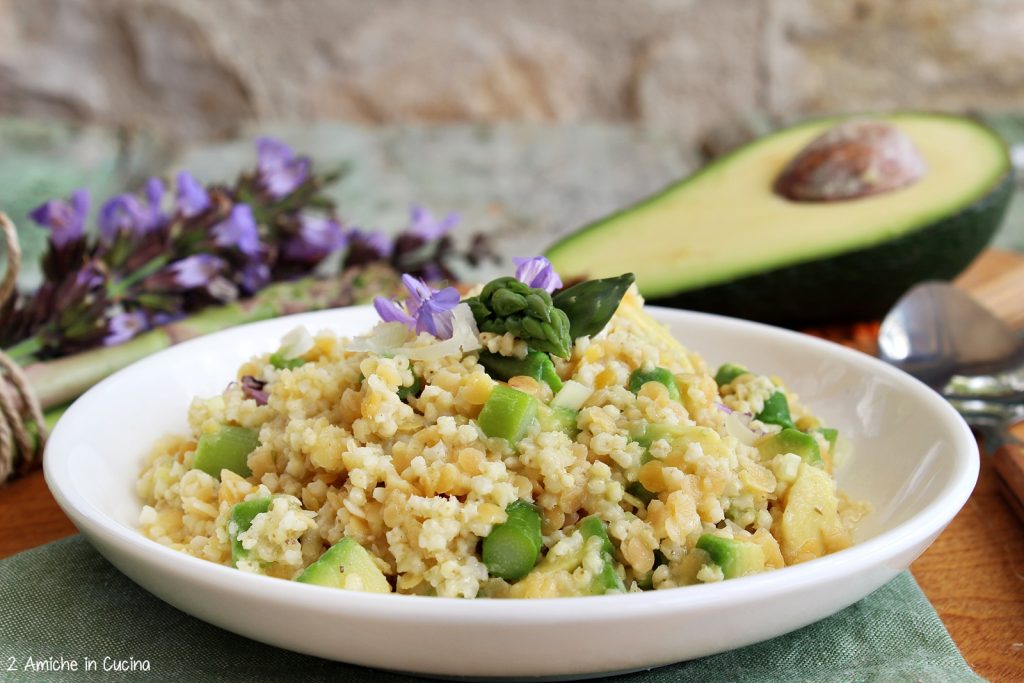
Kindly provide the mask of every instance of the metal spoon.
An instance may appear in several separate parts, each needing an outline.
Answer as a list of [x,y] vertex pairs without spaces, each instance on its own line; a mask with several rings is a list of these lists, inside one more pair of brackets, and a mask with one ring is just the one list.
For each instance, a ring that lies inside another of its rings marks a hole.
[[885,318],[879,331],[879,349],[881,358],[925,382],[947,397],[954,397],[1016,402],[1024,400],[1024,340],[1000,320],[962,291],[945,282],[931,281],[917,285],[901,298]]

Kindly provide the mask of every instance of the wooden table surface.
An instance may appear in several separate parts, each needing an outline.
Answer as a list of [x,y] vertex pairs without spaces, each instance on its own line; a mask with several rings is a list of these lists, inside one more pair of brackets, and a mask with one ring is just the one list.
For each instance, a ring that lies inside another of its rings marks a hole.
[[[979,675],[994,681],[1024,681],[1024,523],[1015,514],[1000,491],[1000,481],[983,457],[979,481],[968,503],[936,541],[911,567],[913,574],[970,664]],[[58,507],[47,489],[41,472],[37,471],[0,488],[0,558],[73,534],[77,531]],[[962,280],[972,287],[1002,273],[1007,266],[1024,261],[1020,256],[988,251]],[[1024,439],[1024,427],[1017,434]]]

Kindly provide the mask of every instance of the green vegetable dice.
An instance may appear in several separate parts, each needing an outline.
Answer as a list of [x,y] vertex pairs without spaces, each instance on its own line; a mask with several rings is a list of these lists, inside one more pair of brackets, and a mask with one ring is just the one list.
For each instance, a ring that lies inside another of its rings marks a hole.
[[252,473],[247,464],[248,455],[259,445],[258,431],[235,426],[224,426],[216,432],[203,435],[199,438],[193,461],[193,468],[201,470],[219,479],[222,470],[227,469],[244,477],[248,476]]
[[233,506],[230,512],[228,530],[231,543],[232,555],[232,562],[235,566],[239,560],[248,558],[250,552],[244,548],[238,536],[250,528],[253,520],[257,515],[268,511],[272,500],[270,496],[243,501]]
[[506,381],[515,376],[526,376],[544,382],[549,385],[554,393],[558,393],[562,389],[563,384],[555,369],[549,354],[536,350],[528,352],[524,358],[517,358],[504,356],[486,351],[480,353],[479,360],[490,376],[497,380]]
[[755,416],[757,419],[766,424],[773,424],[781,426],[785,428],[794,428],[795,425],[791,417],[786,396],[784,392],[776,391],[765,402],[762,411]]
[[756,543],[725,538],[711,534],[702,534],[697,542],[696,547],[708,553],[712,562],[721,568],[726,579],[734,578],[763,571],[765,567],[764,551]]
[[525,576],[536,565],[542,546],[541,523],[540,514],[533,505],[521,500],[515,500],[506,509],[507,519],[504,523],[494,526],[490,534],[484,539],[482,549],[482,559],[491,575],[508,580],[514,580]]
[[300,357],[288,359],[278,352],[275,352],[269,357],[269,361],[272,366],[277,369],[293,369],[304,365],[307,361]]
[[678,401],[680,397],[679,391],[673,375],[666,368],[656,367],[652,370],[646,372],[641,369],[634,370],[629,377],[628,388],[636,395],[645,383],[652,382],[657,382],[663,384],[668,390],[670,398]]
[[477,423],[486,436],[505,439],[510,445],[515,445],[526,433],[536,417],[538,405],[536,400],[530,395],[501,384],[495,386],[479,415]]
[[379,593],[391,593],[391,588],[386,578],[374,561],[370,553],[353,538],[345,537],[332,546],[316,561],[310,565],[297,577],[295,581],[348,590]]
[[719,367],[714,378],[719,387],[723,386],[730,383],[738,377],[749,372],[746,368],[740,365],[731,363],[726,363]]
[[757,442],[756,446],[763,460],[768,460],[779,454],[788,453],[793,453],[800,456],[806,463],[820,467],[824,465],[818,444],[813,436],[792,428],[786,428],[778,433],[766,436]]

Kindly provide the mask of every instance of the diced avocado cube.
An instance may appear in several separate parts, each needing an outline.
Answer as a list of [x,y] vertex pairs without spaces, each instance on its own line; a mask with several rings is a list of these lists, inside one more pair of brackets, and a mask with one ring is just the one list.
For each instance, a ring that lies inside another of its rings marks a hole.
[[398,388],[397,394],[400,400],[404,401],[411,397],[415,398],[419,396],[423,389],[423,383],[421,378],[414,373],[413,376],[413,383],[409,386],[402,386]]
[[233,506],[229,514],[228,530],[231,543],[232,557],[232,562],[235,566],[239,560],[248,558],[250,552],[244,548],[238,536],[250,528],[253,520],[257,515],[268,511],[272,500],[271,496],[267,496],[243,501]]
[[763,571],[765,567],[765,561],[763,549],[756,543],[723,538],[712,534],[702,534],[697,542],[696,547],[708,553],[712,562],[720,567],[725,578],[734,578]]
[[626,488],[626,492],[632,495],[641,501],[646,505],[656,498],[657,494],[653,493],[647,489],[639,482],[632,482]]
[[301,582],[348,590],[379,593],[391,593],[391,587],[383,573],[376,564],[369,552],[354,539],[345,537],[328,549],[321,557],[306,568],[295,580]]
[[538,403],[533,396],[507,386],[498,384],[494,387],[478,417],[477,424],[486,436],[503,438],[511,445],[515,445],[525,434],[536,417]]
[[628,388],[636,395],[644,385],[649,382],[655,382],[663,384],[667,389],[670,398],[678,401],[680,397],[679,391],[674,377],[671,372],[664,368],[656,367],[649,371],[645,371],[641,369],[637,369],[632,372],[628,381]]
[[621,578],[615,570],[614,548],[608,535],[605,523],[596,516],[589,516],[580,523],[579,529],[585,543],[595,537],[600,539],[603,562],[601,570],[591,581],[591,594],[603,594],[610,590],[624,591],[625,587]]
[[539,405],[537,415],[538,420],[543,431],[561,431],[567,434],[570,438],[574,439],[578,432],[578,412],[567,408],[552,406]]
[[269,356],[269,361],[272,366],[277,369],[294,369],[305,364],[307,361],[300,357],[294,358],[285,358],[282,354],[275,352]]
[[815,431],[821,434],[829,444],[829,452],[835,452],[836,443],[838,436],[838,430],[834,428],[819,428],[813,431]]
[[730,383],[738,377],[744,374],[748,374],[749,370],[741,365],[730,363],[726,363],[719,367],[714,377],[716,384],[720,387]]
[[526,501],[515,500],[506,507],[507,521],[493,527],[490,533],[484,540],[482,546],[482,558],[490,574],[508,580],[514,580],[526,575],[536,565],[543,544],[541,532],[541,518],[536,508]]
[[515,376],[526,376],[547,383],[556,394],[563,388],[563,384],[556,371],[550,356],[546,353],[540,351],[530,350],[524,358],[508,357],[486,351],[481,352],[479,356],[479,363],[484,366],[490,376],[501,381],[506,381]]
[[775,391],[765,402],[762,411],[756,415],[756,419],[766,424],[773,424],[781,426],[785,428],[794,428],[795,426],[791,417],[786,396],[784,392],[780,391]]
[[204,434],[199,438],[193,461],[193,468],[201,470],[219,479],[222,470],[227,469],[243,477],[249,476],[251,472],[247,464],[248,455],[259,445],[258,431],[235,426],[225,426],[213,433]]
[[799,455],[806,463],[821,467],[823,463],[818,442],[810,435],[795,429],[786,428],[776,434],[768,435],[757,442],[756,446],[763,460],[767,460],[779,454],[792,453]]
[[602,552],[609,554],[613,554],[614,548],[608,535],[605,523],[597,516],[591,515],[583,520],[579,525],[579,529],[585,541],[593,537],[597,537],[601,539],[602,547]]

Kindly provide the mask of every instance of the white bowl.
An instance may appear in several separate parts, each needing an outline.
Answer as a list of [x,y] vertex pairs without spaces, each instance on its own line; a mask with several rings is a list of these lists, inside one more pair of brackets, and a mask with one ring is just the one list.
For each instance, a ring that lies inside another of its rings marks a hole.
[[836,613],[889,581],[918,557],[962,507],[975,484],[979,464],[976,444],[966,424],[944,400],[920,382],[866,355],[818,339],[762,325],[714,316],[654,308],[650,309],[687,347],[703,353],[712,365],[731,360],[783,378],[815,412],[853,441],[854,455],[837,474],[840,487],[855,499],[867,499],[875,509],[860,526],[854,547],[798,566],[720,583],[627,595],[518,601],[449,599],[350,592],[252,575],[172,551],[142,536],[136,526],[141,505],[133,487],[151,442],[161,434],[186,430],[186,409],[193,396],[220,393],[242,360],[275,347],[282,335],[298,325],[353,335],[368,329],[377,317],[368,306],[292,316],[240,327],[185,343],[143,360],[101,382],[73,404],[58,424],[46,448],[45,477],[58,503],[101,554],[141,586],[181,610],[236,633],[291,650],[367,666],[438,676],[501,677],[553,676],[579,677],[646,668],[708,655],[772,638]]

